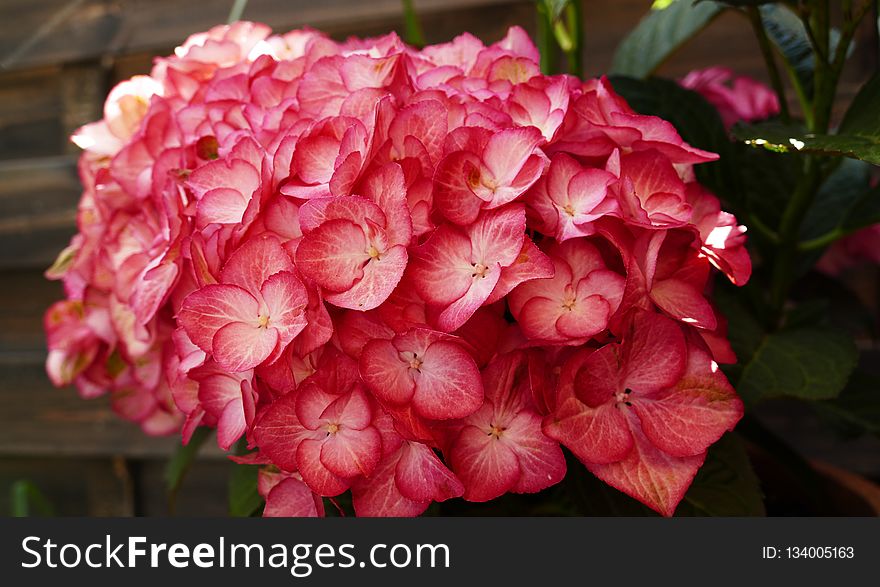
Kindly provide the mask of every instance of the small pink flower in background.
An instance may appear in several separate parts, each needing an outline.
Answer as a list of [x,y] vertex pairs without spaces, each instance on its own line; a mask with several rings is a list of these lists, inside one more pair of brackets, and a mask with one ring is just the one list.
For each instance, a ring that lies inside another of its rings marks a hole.
[[843,238],[833,244],[822,257],[817,265],[818,269],[830,275],[838,275],[847,269],[862,263],[880,264],[880,225],[873,225]]
[[724,124],[729,129],[737,121],[750,122],[767,119],[781,112],[777,94],[766,85],[746,76],[736,76],[732,70],[723,67],[715,66],[702,70],[692,71],[680,80],[681,85],[699,93],[704,97],[718,110]]

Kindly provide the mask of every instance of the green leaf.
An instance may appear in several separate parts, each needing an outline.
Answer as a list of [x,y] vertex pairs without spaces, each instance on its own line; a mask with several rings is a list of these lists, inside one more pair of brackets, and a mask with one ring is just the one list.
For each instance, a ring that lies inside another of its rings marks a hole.
[[[782,55],[789,69],[806,97],[812,96],[813,88],[813,78],[815,66],[815,57],[812,45],[804,24],[797,14],[785,6],[775,3],[761,6],[760,11],[763,24],[768,36]],[[830,53],[834,52],[840,39],[840,31],[831,28],[830,35]]]
[[693,0],[673,0],[669,2],[656,3],[652,9],[624,39],[617,48],[610,71],[615,74],[644,78],[655,72],[666,59],[709,24],[723,9],[717,2],[707,1],[694,4]]
[[839,128],[839,132],[845,134],[857,134],[873,136],[880,136],[880,73],[876,73],[860,90],[849,107]]
[[709,449],[705,463],[698,472],[691,486],[676,511],[676,516],[766,516],[759,480],[754,472],[742,441],[736,433],[728,433]]
[[205,442],[212,434],[211,428],[203,427],[197,427],[188,444],[179,446],[167,464],[164,475],[169,502],[169,510],[174,511],[174,500],[179,489],[198,452]]
[[[232,467],[229,479],[228,494],[230,515],[234,517],[249,517],[259,513],[263,504],[263,500],[258,491],[258,476],[260,467],[256,465],[242,465],[230,461]],[[254,451],[249,451],[246,438],[242,437],[232,446],[231,453],[238,456],[242,456]]]
[[828,232],[858,219],[850,217],[854,209],[868,193],[870,165],[862,161],[845,158],[835,170],[821,186],[801,228],[800,239],[805,240],[816,238]]
[[42,516],[54,516],[54,509],[52,505],[49,501],[34,483],[26,480],[18,480],[11,485],[10,494],[10,512],[13,517],[29,517],[35,513]]
[[795,127],[783,125],[776,122],[766,122],[752,125],[737,124],[733,129],[734,136],[749,145],[783,153],[809,153],[830,156],[840,156],[863,160],[876,165],[880,165],[880,134],[873,135],[863,134],[841,134],[833,135],[806,133]]
[[253,465],[247,465],[233,464],[228,486],[230,516],[237,517],[247,517],[255,515],[264,503],[258,492],[257,487],[259,466]]
[[632,108],[641,114],[658,116],[672,123],[686,142],[695,147],[719,154],[719,161],[694,166],[699,180],[736,209],[743,191],[739,188],[741,173],[735,160],[734,147],[728,136],[719,114],[700,94],[684,88],[672,80],[657,78],[644,80],[623,76],[611,76],[610,81],[616,92],[623,96]]
[[737,385],[737,392],[749,405],[772,397],[789,396],[807,400],[820,400],[835,398],[845,386],[858,358],[858,351],[851,337],[836,330],[821,328],[797,328],[766,335],[752,357],[745,366]]
[[851,232],[869,226],[880,223],[880,184],[864,193],[853,206],[843,223],[843,230]]
[[753,355],[765,336],[765,330],[748,305],[744,295],[739,291],[722,282],[717,284],[715,291],[714,300],[718,308],[728,321],[728,339],[740,363],[744,363]]
[[853,374],[845,390],[836,399],[812,403],[812,407],[822,419],[842,436],[847,437],[857,437],[867,433],[880,436],[880,377],[857,369]]

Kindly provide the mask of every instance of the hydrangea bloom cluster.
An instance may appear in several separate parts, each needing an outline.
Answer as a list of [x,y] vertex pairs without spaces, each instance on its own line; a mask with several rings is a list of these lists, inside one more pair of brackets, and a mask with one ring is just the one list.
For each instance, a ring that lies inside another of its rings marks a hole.
[[736,360],[725,337],[725,323],[707,296],[713,265],[738,285],[747,282],[751,269],[743,228],[695,178],[692,167],[717,156],[689,146],[664,119],[636,114],[605,80],[541,75],[536,48],[519,27],[489,47],[467,33],[449,43],[414,50],[394,35],[339,43],[308,29],[273,37],[265,25],[241,22],[193,36],[170,57],[157,59],[151,75],[124,81],[108,97],[103,120],[80,129],[82,195],[76,236],[49,274],[64,281],[67,298],[47,311],[48,372],[57,385],[75,383],[85,397],[108,393],[115,409],[153,435],[181,430],[185,443],[198,426],[216,427],[218,444],[225,449],[243,437],[255,451],[240,460],[263,465],[259,489],[266,499],[265,515],[323,515],[324,499],[350,490],[357,515],[419,515],[433,502],[456,497],[483,502],[510,492],[537,492],[560,481],[566,473],[565,446],[598,478],[670,516],[705,458],[707,448],[742,417],[742,405],[717,365]]
[[768,86],[747,76],[738,76],[730,69],[718,65],[704,69],[692,71],[679,81],[682,86],[699,93],[718,110],[724,124],[728,129],[738,122],[752,122],[766,119],[780,113],[780,106],[777,94]]

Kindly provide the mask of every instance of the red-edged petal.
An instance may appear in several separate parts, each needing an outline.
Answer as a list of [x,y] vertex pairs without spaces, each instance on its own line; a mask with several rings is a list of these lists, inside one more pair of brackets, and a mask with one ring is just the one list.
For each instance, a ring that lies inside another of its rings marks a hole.
[[413,405],[417,412],[426,418],[439,420],[465,417],[479,408],[483,401],[483,387],[479,371],[472,357],[458,344],[439,340],[430,345],[422,358],[422,363],[415,377],[415,392],[412,399]]
[[321,460],[321,455],[324,443],[322,440],[308,438],[300,442],[296,450],[296,460],[298,469],[305,483],[317,494],[328,497],[339,495],[348,489],[350,485],[350,480],[341,478],[330,471]]
[[472,275],[474,270],[471,259],[471,243],[469,238],[458,229],[443,224],[434,233],[425,244],[418,248],[411,263],[412,281],[419,294],[428,302],[439,305],[447,305],[457,300],[467,293],[473,280]]
[[232,322],[252,321],[256,326],[259,316],[259,303],[250,293],[234,285],[219,285],[215,284],[206,286],[190,294],[184,301],[177,318],[192,342],[206,352],[211,352],[213,339],[218,330]]
[[464,499],[477,502],[488,501],[502,495],[513,488],[521,476],[521,469],[515,453],[511,448],[494,436],[475,426],[466,426],[460,432],[449,453],[449,459],[453,470],[465,486]]
[[655,447],[674,456],[689,456],[702,453],[726,432],[732,429],[743,415],[743,406],[732,387],[718,367],[704,351],[691,347],[689,352],[688,371],[675,387],[649,399],[634,401],[633,407],[640,420],[645,435]]
[[451,498],[461,496],[464,491],[464,486],[427,445],[415,442],[408,442],[401,448],[399,461],[396,468],[394,479],[399,491],[407,498],[417,502],[430,501],[436,501],[441,502]]
[[302,274],[328,290],[338,292],[347,290],[359,279],[363,278],[363,268],[370,259],[367,240],[362,228],[348,220],[334,219],[325,222],[304,236],[297,249],[296,255],[297,267]]
[[268,327],[278,330],[281,350],[287,346],[305,327],[307,323],[305,313],[309,301],[307,291],[301,281],[291,272],[284,271],[272,275],[263,285],[260,291],[267,308],[269,318]]
[[625,386],[643,394],[649,394],[672,386],[680,379],[686,366],[687,352],[684,336],[680,326],[664,316],[651,312],[638,312],[634,317],[624,345],[622,360],[624,371],[623,382]]
[[360,475],[369,476],[377,465],[382,453],[381,437],[377,429],[373,427],[369,427],[362,430],[353,430],[343,426],[337,432],[330,435],[323,444],[320,455],[321,461],[332,473],[344,478]]
[[259,292],[265,281],[274,274],[283,271],[294,272],[294,264],[276,237],[266,235],[251,239],[237,249],[229,258],[222,270],[221,279],[223,283],[236,285],[254,294]]
[[590,471],[604,482],[636,499],[665,516],[672,516],[678,504],[683,498],[695,475],[705,459],[705,453],[684,457],[674,457],[655,448],[645,437],[638,425],[630,423],[634,442],[633,449],[626,458],[620,461],[608,464],[585,463]]
[[390,340],[380,339],[369,341],[362,351],[359,364],[361,377],[373,393],[380,401],[395,405],[404,405],[410,401],[415,391],[415,384],[412,377],[410,365],[404,362],[401,357],[401,353],[397,350]]
[[403,276],[407,263],[408,257],[406,249],[403,245],[397,245],[383,252],[378,257],[370,259],[362,269],[364,275],[350,289],[337,293],[328,292],[325,296],[326,301],[337,306],[354,310],[365,311],[373,309],[380,305],[388,298]]
[[267,359],[272,353],[279,341],[279,332],[273,328],[265,328],[241,322],[232,322],[218,330],[213,339],[212,346],[212,354],[216,362],[225,369],[232,372],[239,372],[254,368]]
[[501,440],[513,450],[517,457],[521,473],[517,482],[511,490],[517,493],[534,493],[556,484],[565,477],[566,467],[564,455],[558,442],[546,436],[541,430],[542,419],[537,413],[523,410],[513,419],[502,433]]
[[482,200],[475,195],[471,185],[479,184],[481,164],[479,158],[475,154],[464,151],[455,151],[441,160],[434,175],[434,203],[439,211],[449,220],[457,224],[464,225],[472,223],[477,217],[483,204]]
[[307,485],[298,479],[290,477],[282,480],[274,486],[266,497],[266,505],[263,511],[263,517],[323,517],[324,513],[323,503],[315,499],[315,495]]
[[671,316],[681,321],[702,329],[713,330],[718,326],[712,307],[699,290],[691,284],[677,279],[673,278],[655,282],[649,296],[658,307]]

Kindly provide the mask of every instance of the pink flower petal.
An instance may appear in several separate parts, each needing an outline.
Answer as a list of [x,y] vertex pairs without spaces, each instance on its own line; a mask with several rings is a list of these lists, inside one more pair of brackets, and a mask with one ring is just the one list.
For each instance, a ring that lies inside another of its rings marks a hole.
[[379,306],[388,298],[403,276],[407,264],[408,256],[405,247],[397,245],[381,253],[378,257],[370,259],[363,268],[363,274],[359,281],[346,291],[338,293],[328,292],[325,297],[326,301],[340,307],[363,311],[371,310]]
[[219,329],[232,322],[252,321],[256,326],[259,315],[259,305],[256,299],[246,291],[234,285],[208,285],[192,293],[185,299],[177,318],[189,337],[198,347],[207,352],[212,352],[213,338]]
[[694,477],[705,458],[705,453],[684,457],[674,457],[655,448],[645,437],[635,424],[630,423],[634,442],[632,450],[625,459],[606,464],[585,463],[590,471],[604,482],[636,499],[665,516],[672,516],[678,504],[683,498]]
[[452,469],[465,485],[464,499],[477,502],[489,501],[512,489],[521,476],[521,468],[513,450],[494,436],[475,426],[466,426],[459,434],[449,454]]
[[305,276],[331,291],[340,292],[349,289],[355,282],[363,277],[363,268],[370,259],[366,237],[361,227],[347,220],[337,219],[325,222],[304,236],[297,249],[296,257],[297,267]]
[[247,241],[232,254],[224,266],[221,275],[221,282],[236,285],[253,294],[260,291],[264,283],[270,276],[283,271],[290,272],[294,271],[294,264],[278,240],[271,236],[267,235],[253,238]]
[[439,340],[428,347],[415,376],[415,392],[412,399],[413,405],[417,412],[426,418],[438,420],[460,418],[468,415],[477,409],[483,402],[483,390],[479,371],[474,361],[466,351],[458,344]]
[[279,332],[273,328],[265,328],[257,325],[240,322],[232,322],[219,329],[213,338],[212,347],[212,355],[219,365],[231,372],[239,372],[254,368],[267,359],[272,353],[279,341]]
[[263,517],[320,517],[324,515],[323,506],[320,501],[315,499],[315,495],[307,485],[298,479],[290,477],[281,481],[274,486],[266,497],[266,505],[263,511]]
[[650,293],[651,298],[657,306],[671,316],[687,324],[713,331],[717,325],[714,310],[699,290],[689,283],[673,278],[655,282]]

